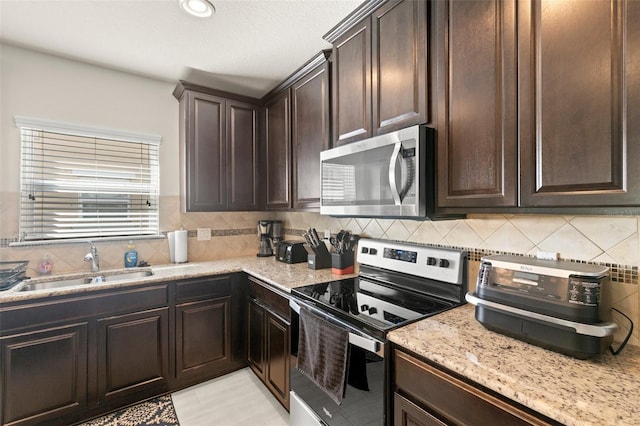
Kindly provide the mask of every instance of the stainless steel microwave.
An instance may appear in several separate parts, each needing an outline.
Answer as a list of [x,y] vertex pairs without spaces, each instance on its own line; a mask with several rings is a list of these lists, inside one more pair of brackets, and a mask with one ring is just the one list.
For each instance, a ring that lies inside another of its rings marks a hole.
[[424,219],[433,213],[435,200],[435,151],[434,130],[423,125],[415,125],[401,130],[323,151],[321,155],[321,214],[338,216],[383,217]]

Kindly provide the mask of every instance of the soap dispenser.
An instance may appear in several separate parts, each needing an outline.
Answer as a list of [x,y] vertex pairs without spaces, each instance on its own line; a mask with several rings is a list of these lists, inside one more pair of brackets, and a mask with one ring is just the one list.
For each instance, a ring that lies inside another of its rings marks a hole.
[[124,255],[124,266],[127,268],[131,267],[135,267],[137,266],[138,254],[136,248],[135,250],[135,245],[131,239],[127,247],[127,250]]
[[48,255],[46,252],[42,257],[41,261],[38,265],[38,272],[42,275],[50,275],[52,270],[53,266],[52,262],[49,260]]

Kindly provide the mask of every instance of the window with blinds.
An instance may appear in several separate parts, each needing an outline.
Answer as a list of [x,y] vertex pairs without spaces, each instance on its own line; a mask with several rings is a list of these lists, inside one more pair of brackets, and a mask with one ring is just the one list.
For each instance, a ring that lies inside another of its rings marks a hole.
[[155,235],[159,232],[158,198],[159,194],[159,137],[71,126],[67,129],[62,124],[38,123],[33,120],[22,120],[15,118],[21,133],[21,192],[20,241],[124,236]]

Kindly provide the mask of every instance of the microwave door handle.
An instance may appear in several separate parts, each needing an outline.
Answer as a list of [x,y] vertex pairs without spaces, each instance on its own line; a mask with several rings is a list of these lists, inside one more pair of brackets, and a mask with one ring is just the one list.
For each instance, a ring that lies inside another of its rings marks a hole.
[[396,170],[398,166],[398,161],[402,147],[402,142],[397,142],[394,147],[393,153],[392,153],[389,165],[389,181],[393,198],[396,205],[400,206],[402,201],[400,192],[398,189],[396,179]]

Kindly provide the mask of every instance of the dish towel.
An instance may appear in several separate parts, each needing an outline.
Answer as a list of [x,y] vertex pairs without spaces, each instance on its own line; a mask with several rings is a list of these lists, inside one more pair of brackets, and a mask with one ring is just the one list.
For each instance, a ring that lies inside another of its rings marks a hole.
[[349,335],[348,331],[333,324],[314,314],[301,306],[299,321],[299,340],[297,362],[297,369],[331,397],[337,404],[341,404],[344,395],[347,364],[347,355]]

